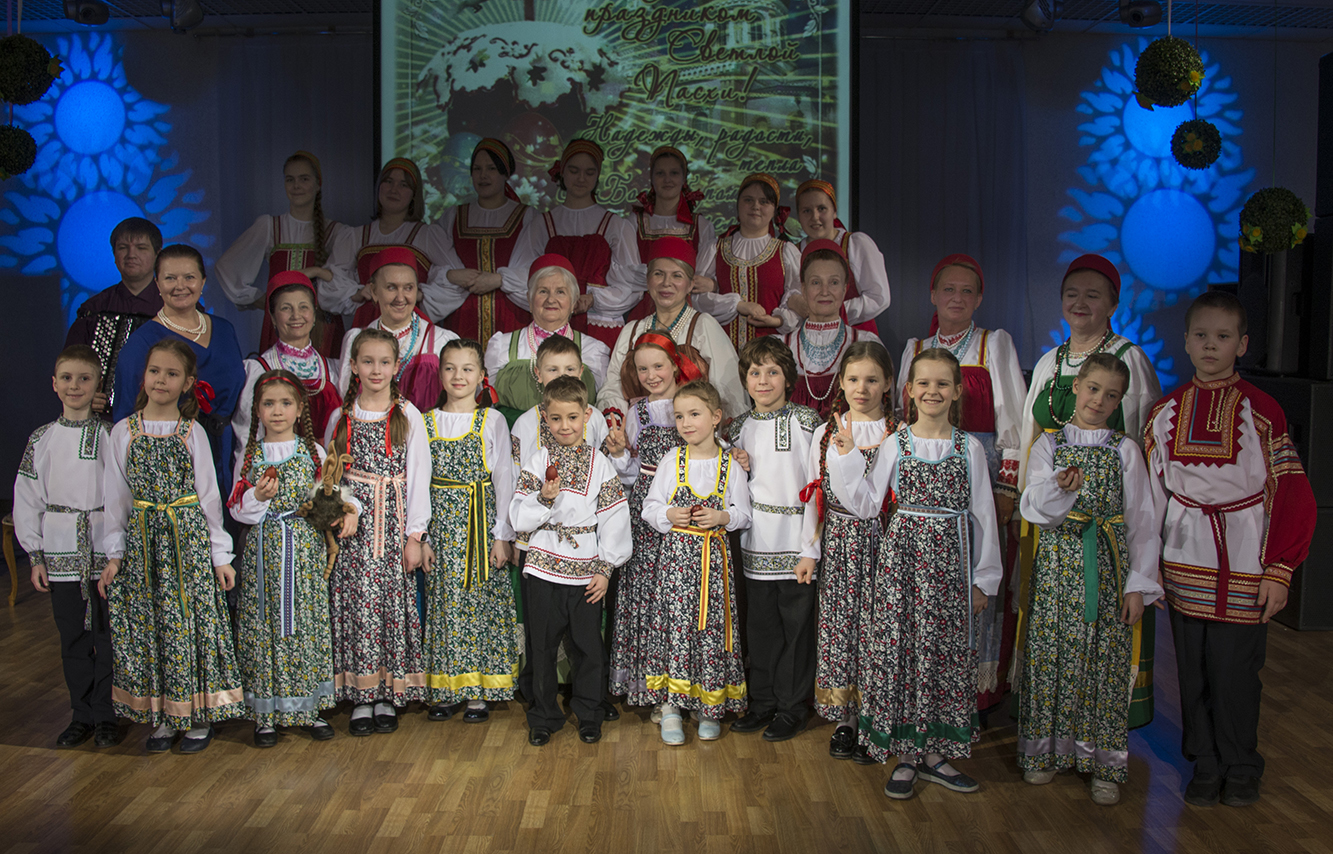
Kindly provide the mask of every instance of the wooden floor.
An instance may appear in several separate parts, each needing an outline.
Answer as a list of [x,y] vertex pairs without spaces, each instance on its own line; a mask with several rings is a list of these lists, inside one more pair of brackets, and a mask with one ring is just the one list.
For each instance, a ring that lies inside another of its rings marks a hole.
[[894,803],[881,794],[886,770],[829,759],[827,723],[783,744],[727,733],[718,742],[701,744],[690,724],[686,746],[667,749],[645,716],[633,712],[608,725],[599,745],[583,745],[569,725],[544,748],[528,747],[521,706],[501,704],[488,724],[432,723],[414,706],[395,735],[348,738],[346,708],[333,719],[339,737],[319,744],[300,731],[284,734],[276,749],[254,750],[249,721],[226,723],[202,756],[144,754],[148,726],[130,726],[116,748],[55,750],[54,739],[70,720],[48,599],[32,590],[24,577],[17,606],[0,615],[0,852],[290,852],[631,852],[644,851],[789,854],[841,851],[1085,853],[1138,851],[1333,852],[1333,727],[1333,635],[1300,633],[1272,624],[1260,745],[1268,760],[1261,803],[1249,808],[1193,808],[1180,799],[1188,769],[1179,754],[1179,715],[1169,631],[1159,631],[1157,720],[1131,736],[1131,779],[1117,808],[1093,806],[1081,778],[1064,774],[1044,788],[1024,784],[1015,764],[1015,727],[996,716],[964,770],[983,781],[980,793],[963,795],[921,785],[914,800]]

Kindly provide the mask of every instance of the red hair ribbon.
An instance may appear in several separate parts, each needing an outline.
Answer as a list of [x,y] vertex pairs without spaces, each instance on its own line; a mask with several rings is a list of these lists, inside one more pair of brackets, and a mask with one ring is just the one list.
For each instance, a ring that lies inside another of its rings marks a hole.
[[193,391],[201,412],[208,414],[212,412],[213,408],[211,401],[216,397],[213,387],[207,382],[203,380],[197,380]]
[[298,402],[306,400],[307,394],[306,389],[301,385],[299,381],[294,381],[290,378],[279,375],[276,375],[269,378],[257,386],[257,392],[269,384],[276,382],[284,382],[297,391],[297,398]]
[[483,374],[481,385],[479,389],[477,402],[492,407],[497,406],[499,401],[497,393],[489,382],[488,376]]
[[775,215],[770,226],[770,232],[779,237],[785,239],[786,235],[785,224],[790,215],[791,209],[789,206],[778,205],[776,209]]
[[818,522],[822,523],[825,517],[826,503],[825,494],[822,485],[822,478],[816,478],[803,487],[798,496],[802,503],[807,503],[814,498]]
[[682,379],[687,382],[702,378],[704,373],[693,361],[683,356],[678,352],[674,340],[668,336],[655,332],[644,332],[637,340],[634,345],[635,349],[644,344],[656,346],[665,351],[677,369],[678,381]]
[[229,508],[235,506],[242,498],[245,492],[254,486],[247,478],[243,477],[235,486],[231,495],[225,505]]

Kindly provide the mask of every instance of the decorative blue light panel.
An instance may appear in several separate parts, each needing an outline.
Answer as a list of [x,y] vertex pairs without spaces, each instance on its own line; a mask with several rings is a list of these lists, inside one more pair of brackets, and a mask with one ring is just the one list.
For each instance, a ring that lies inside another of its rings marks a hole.
[[[1117,265],[1122,275],[1121,302],[1111,323],[1116,331],[1139,344],[1155,365],[1165,389],[1174,386],[1180,378],[1172,355],[1146,316],[1203,292],[1209,283],[1236,281],[1238,274],[1238,217],[1255,170],[1243,168],[1239,123],[1242,116],[1230,78],[1221,76],[1220,67],[1201,52],[1207,74],[1197,95],[1197,117],[1192,103],[1173,108],[1142,109],[1134,98],[1134,66],[1149,40],[1143,37],[1110,52],[1109,61],[1091,90],[1083,92],[1077,110],[1089,118],[1080,127],[1079,145],[1091,148],[1086,164],[1077,170],[1084,184],[1067,191],[1076,204],[1063,208],[1059,214],[1075,226],[1058,237],[1067,247],[1058,259],[1064,265],[1085,252],[1100,253]],[[1195,117],[1212,121],[1223,137],[1220,159],[1204,171],[1189,170],[1179,165],[1171,154],[1171,138],[1179,123]],[[1051,331],[1049,350],[1067,338],[1069,328],[1062,320],[1060,329]]]
[[166,120],[171,108],[145,99],[127,83],[121,59],[123,48],[114,34],[93,32],[59,37],[47,48],[60,57],[65,69],[42,100],[14,109],[15,123],[31,132],[39,148],[35,165],[25,174],[5,182],[0,215],[0,269],[17,269],[24,275],[48,275],[57,270],[61,276],[62,304],[68,324],[85,298],[119,281],[108,242],[112,228],[125,217],[142,216],[158,224],[166,243],[183,242],[199,248],[208,262],[213,236],[194,228],[209,219],[202,189],[185,189],[193,170],[181,167],[179,153],[167,150],[172,124]]

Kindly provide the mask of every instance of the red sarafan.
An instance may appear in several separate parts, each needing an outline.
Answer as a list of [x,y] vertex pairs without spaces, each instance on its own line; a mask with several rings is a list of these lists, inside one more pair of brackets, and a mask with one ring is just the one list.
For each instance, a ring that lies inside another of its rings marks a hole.
[[558,469],[554,462],[547,466],[545,473],[545,477],[546,481],[553,481],[558,479]]

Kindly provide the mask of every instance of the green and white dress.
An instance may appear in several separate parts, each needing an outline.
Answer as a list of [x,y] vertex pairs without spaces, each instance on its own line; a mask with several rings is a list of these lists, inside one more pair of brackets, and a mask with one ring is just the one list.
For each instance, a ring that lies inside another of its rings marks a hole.
[[[1029,623],[1017,665],[1020,685],[1018,763],[1022,769],[1039,771],[1071,768],[1114,783],[1127,781],[1130,701],[1135,679],[1132,664],[1136,631],[1119,620],[1123,593],[1141,592],[1146,607],[1164,594],[1157,580],[1160,549],[1147,470],[1141,450],[1123,433],[1107,429],[1088,431],[1069,425],[1039,438],[1032,449],[1021,507],[1022,517],[1042,530],[1024,605]],[[1085,481],[1078,493],[1063,491],[1054,478],[1072,465],[1080,469]]]
[[232,541],[222,526],[222,508],[209,442],[203,430],[192,421],[161,422],[143,421],[137,413],[114,426],[105,480],[106,555],[123,561],[108,593],[114,664],[113,697],[116,714],[140,723],[165,724],[179,730],[246,715],[224,592],[215,577],[214,567],[232,563]]
[[323,575],[328,556],[324,536],[296,513],[307,498],[325,454],[316,444],[317,460],[313,460],[304,441],[296,440],[279,443],[264,443],[244,475],[250,484],[256,484],[270,466],[277,470],[278,494],[268,501],[257,500],[254,487],[247,488],[230,509],[237,522],[251,526],[238,574],[240,613],[238,628],[238,652],[246,707],[257,726],[291,726],[315,724],[321,710],[335,706],[328,582]]
[[424,654],[429,703],[450,705],[469,700],[512,700],[520,661],[514,590],[508,568],[489,565],[490,550],[495,540],[514,541],[507,513],[514,492],[514,478],[509,431],[504,418],[494,408],[465,413],[446,412],[436,409],[422,415],[432,459],[429,540],[436,557],[434,567],[426,576],[426,617]]

